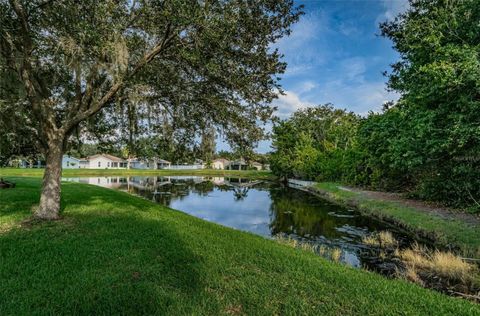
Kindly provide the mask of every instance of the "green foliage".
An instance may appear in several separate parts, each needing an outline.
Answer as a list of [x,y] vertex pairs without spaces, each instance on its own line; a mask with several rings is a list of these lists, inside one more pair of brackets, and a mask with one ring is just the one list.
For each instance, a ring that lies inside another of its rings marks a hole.
[[304,132],[300,132],[299,136],[296,142],[293,154],[293,168],[295,175],[304,178],[310,179],[317,174],[317,163],[319,158],[320,152],[314,145],[314,141],[312,136]]
[[[264,132],[256,123],[270,121],[273,109],[269,104],[275,97],[280,86],[276,75],[284,72],[286,65],[280,58],[281,54],[270,45],[289,33],[291,25],[297,21],[302,13],[301,6],[295,6],[292,0],[240,1],[216,1],[212,2],[180,0],[170,1],[90,1],[6,1],[0,0],[0,111],[7,103],[28,120],[21,121],[25,126],[35,131],[32,138],[47,151],[54,141],[71,144],[76,135],[78,140],[100,139],[127,146],[130,153],[138,155],[149,154],[153,151],[160,155],[163,149],[180,160],[184,158],[173,150],[192,150],[198,138],[209,129],[221,131],[230,143],[252,148],[264,136]],[[150,148],[140,139],[156,138],[158,146]]]
[[[472,210],[480,210],[480,30],[478,22],[480,18],[480,7],[476,1],[413,0],[407,12],[381,25],[382,34],[392,40],[400,55],[400,61],[393,65],[393,71],[389,76],[389,87],[401,93],[401,97],[396,105],[387,105],[381,114],[371,113],[366,119],[349,121],[354,117],[346,115],[338,122],[330,123],[335,111],[331,109],[300,111],[274,129],[274,139],[275,151],[272,155],[272,170],[279,175],[312,178],[316,175],[319,180],[333,180],[369,186],[378,189],[407,191],[414,196]],[[316,165],[307,158],[313,154],[310,147],[301,144],[300,131],[314,138],[315,147],[319,152]]]
[[422,198],[443,201],[455,206],[475,207],[480,210],[480,58],[478,53],[480,49],[480,39],[479,32],[480,8],[477,1],[471,0],[439,1],[412,1],[410,10],[393,21],[381,25],[383,35],[391,39],[395,47],[400,53],[401,59],[393,68],[389,83],[390,87],[403,93],[399,106],[400,117],[398,121],[402,127],[391,140],[390,151],[395,172],[408,174],[408,182],[412,183],[415,194]]
[[355,134],[361,119],[355,114],[336,109],[329,104],[296,112],[289,120],[283,121],[274,127],[273,142],[274,151],[271,155],[270,160],[272,170],[276,175],[286,177],[297,177],[309,179],[319,179],[330,180],[350,177],[352,173],[349,169],[350,164],[345,163],[355,157],[356,145]]

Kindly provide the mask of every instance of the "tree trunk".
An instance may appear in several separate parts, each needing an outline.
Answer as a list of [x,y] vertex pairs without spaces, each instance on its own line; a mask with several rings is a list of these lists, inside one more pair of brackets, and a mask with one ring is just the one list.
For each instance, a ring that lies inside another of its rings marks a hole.
[[48,148],[46,154],[46,166],[44,174],[41,195],[38,209],[33,213],[36,218],[47,220],[54,220],[59,218],[61,206],[61,179],[62,167],[63,145],[62,141],[55,140],[55,141],[48,141]]

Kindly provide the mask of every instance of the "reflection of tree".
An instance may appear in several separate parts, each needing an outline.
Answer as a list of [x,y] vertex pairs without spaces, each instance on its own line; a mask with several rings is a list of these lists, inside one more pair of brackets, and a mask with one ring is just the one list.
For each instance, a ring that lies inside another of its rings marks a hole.
[[270,208],[270,213],[271,219],[270,228],[273,235],[280,233],[293,233],[302,236],[309,235],[313,236],[338,237],[342,235],[335,228],[341,226],[343,222],[347,223],[347,219],[336,218],[329,216],[328,213],[333,210],[331,205],[324,203],[318,199],[313,199],[307,194],[301,191],[284,188],[279,190],[271,190],[270,194],[272,201]]
[[247,197],[249,189],[248,187],[234,187],[233,192],[234,190],[234,197],[235,201],[239,201],[242,200]]
[[193,192],[194,192],[202,196],[206,196],[215,189],[215,185],[213,182],[209,181],[204,181],[204,182],[193,184],[195,185],[191,186]]
[[173,200],[182,200],[193,192],[201,196],[206,196],[215,189],[216,185],[209,181],[197,182],[193,179],[172,179],[169,177],[137,177],[128,182],[128,190],[135,194],[158,203],[168,206],[170,206]]

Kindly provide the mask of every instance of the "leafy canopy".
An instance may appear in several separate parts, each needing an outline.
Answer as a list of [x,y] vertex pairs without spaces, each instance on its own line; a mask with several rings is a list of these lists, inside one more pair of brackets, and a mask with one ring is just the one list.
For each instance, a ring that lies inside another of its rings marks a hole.
[[[167,140],[175,132],[191,141],[206,127],[214,126],[221,130],[230,141],[236,143],[251,143],[263,138],[263,132],[256,123],[269,120],[272,112],[269,102],[276,97],[275,91],[280,88],[276,75],[283,72],[286,66],[278,51],[271,49],[271,44],[290,32],[290,27],[299,17],[301,8],[295,8],[291,0],[236,1],[144,0],[132,0],[80,1],[0,0],[0,68],[2,72],[2,87],[0,94],[1,115],[7,116],[13,113],[8,104],[15,103],[15,111],[29,118],[22,122],[34,130],[41,149],[47,150],[53,141],[65,145],[72,134],[82,136],[98,133],[112,137],[119,136],[122,125],[138,138],[161,134]],[[14,99],[5,88],[7,75],[9,84],[15,85]]]

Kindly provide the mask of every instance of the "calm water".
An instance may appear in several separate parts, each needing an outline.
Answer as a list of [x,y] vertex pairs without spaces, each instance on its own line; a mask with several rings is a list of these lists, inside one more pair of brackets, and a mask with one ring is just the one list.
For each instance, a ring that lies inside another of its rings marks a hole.
[[274,183],[235,178],[219,177],[194,177],[188,176],[154,177],[134,176],[132,177],[105,177],[67,178],[63,180],[87,183],[129,192],[208,221],[271,238],[278,235],[289,237],[313,244],[324,245],[328,248],[338,248],[342,250],[341,261],[356,267],[372,265],[372,258],[361,241],[363,237],[376,231],[391,230],[398,240],[408,240],[407,237],[378,221],[361,215],[355,211],[337,206],[308,193]]

